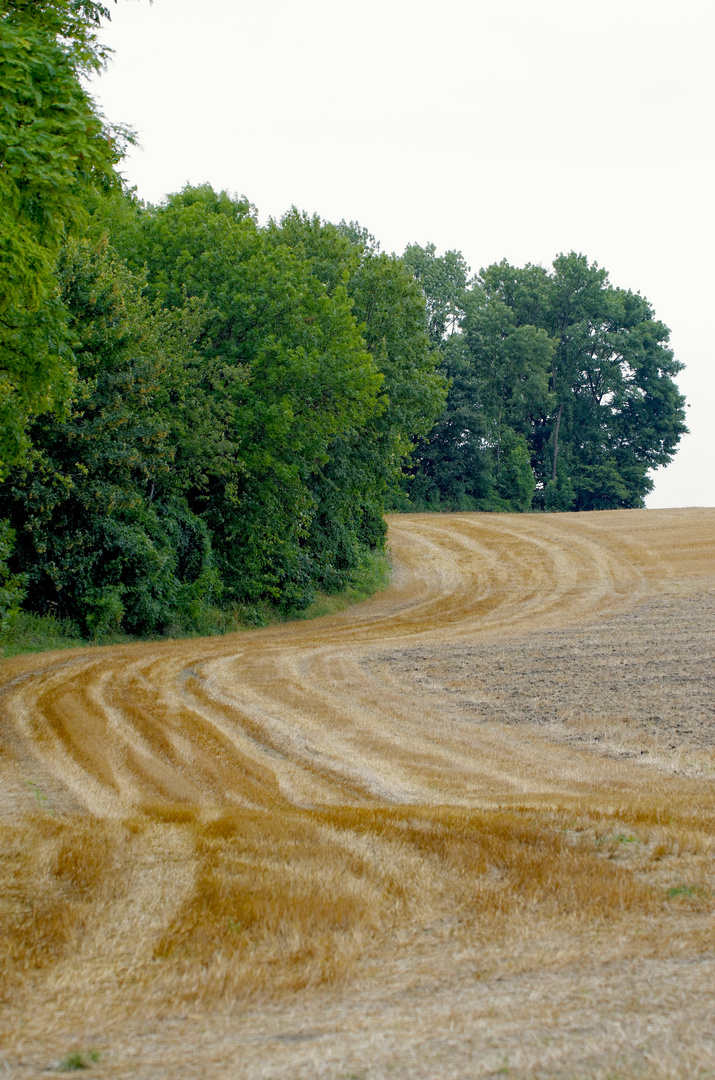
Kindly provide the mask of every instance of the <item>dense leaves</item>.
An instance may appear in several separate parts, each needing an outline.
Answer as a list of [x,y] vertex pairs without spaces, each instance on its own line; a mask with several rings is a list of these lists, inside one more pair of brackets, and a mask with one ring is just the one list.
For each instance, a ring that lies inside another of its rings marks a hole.
[[159,207],[145,207],[125,195],[94,199],[86,240],[66,242],[56,270],[78,372],[74,396],[65,416],[42,413],[31,426],[32,451],[0,487],[0,512],[17,532],[13,568],[27,575],[27,604],[34,610],[74,618],[87,633],[162,632],[177,626],[211,628],[206,613],[215,605],[274,603],[284,608],[304,608],[318,590],[344,587],[370,551],[384,546],[384,495],[396,484],[413,435],[427,433],[445,399],[424,325],[426,308],[418,285],[399,259],[383,255],[342,229],[294,212],[261,228],[249,203],[203,187],[186,189]]
[[177,620],[179,613],[216,586],[207,527],[189,510],[171,475],[175,451],[170,436],[168,379],[181,374],[176,352],[170,360],[166,346],[178,344],[171,321],[152,311],[142,292],[142,284],[104,246],[98,250],[88,243],[69,242],[60,261],[61,294],[69,312],[78,369],[74,400],[65,419],[44,413],[31,428],[33,451],[2,487],[2,509],[17,527],[15,562],[25,572],[31,609],[75,618],[85,630],[100,635],[121,627],[132,632],[159,630]]
[[[422,249],[414,245],[405,253],[425,292],[435,294],[428,304],[436,334],[441,334],[442,368],[452,379],[446,410],[419,451],[419,462],[406,482],[417,504],[466,509],[515,509],[581,510],[641,506],[653,485],[649,472],[671,460],[685,427],[683,401],[673,378],[681,368],[668,346],[669,332],[642,295],[611,286],[606,272],[576,253],[556,257],[551,271],[532,265],[517,269],[504,262],[489,267],[470,283],[452,271],[459,264],[454,252],[438,259],[432,246]],[[458,312],[450,319],[433,312]]]
[[66,311],[59,298],[54,259],[66,235],[78,227],[85,216],[83,197],[92,186],[108,187],[118,182],[113,167],[118,158],[118,133],[108,130],[79,77],[102,66],[105,57],[94,33],[100,16],[107,13],[101,5],[73,0],[3,0],[0,8],[0,477],[28,449],[26,426],[30,417],[48,409],[60,410],[70,394],[73,359],[67,329]]
[[[312,596],[317,583],[334,585],[334,564],[341,554],[332,550],[316,519],[336,518],[321,501],[320,479],[338,442],[348,443],[356,431],[365,435],[369,419],[383,407],[378,396],[385,380],[373,361],[352,312],[342,260],[350,261],[348,247],[331,227],[290,214],[283,223],[258,228],[252,207],[206,188],[194,188],[170,199],[165,206],[139,213],[133,233],[125,232],[124,250],[128,257],[148,265],[150,295],[169,308],[199,302],[201,315],[196,344],[205,414],[220,421],[222,438],[209,431],[199,440],[191,417],[179,445],[178,466],[185,471],[187,498],[211,529],[227,596],[243,602],[268,596],[285,604],[303,606]],[[351,493],[348,521],[342,522],[351,554],[343,569],[350,571],[364,542],[358,534],[371,477],[365,477]]]

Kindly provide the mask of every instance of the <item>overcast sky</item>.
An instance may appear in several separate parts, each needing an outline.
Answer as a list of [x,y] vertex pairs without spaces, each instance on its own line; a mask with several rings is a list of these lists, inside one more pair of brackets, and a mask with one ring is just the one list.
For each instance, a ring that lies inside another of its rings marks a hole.
[[549,264],[557,252],[575,249],[609,270],[612,283],[642,292],[670,328],[676,356],[687,366],[678,381],[687,398],[690,431],[671,466],[658,472],[649,506],[715,505],[715,247],[714,208],[715,4],[699,0],[443,0],[441,4],[406,0],[176,0],[120,0],[102,36],[116,55],[93,89],[107,117],[133,126],[141,142],[124,164],[123,173],[141,197],[155,202],[191,181],[249,196],[264,218],[281,214],[292,204],[330,220],[359,220],[388,250],[401,252],[409,241],[460,249],[474,271],[496,260]]

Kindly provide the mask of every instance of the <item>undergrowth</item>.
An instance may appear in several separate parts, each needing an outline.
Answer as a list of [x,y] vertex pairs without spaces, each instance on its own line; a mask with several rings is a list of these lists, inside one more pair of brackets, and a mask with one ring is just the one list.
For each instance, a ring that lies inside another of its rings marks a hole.
[[365,558],[345,589],[334,594],[320,593],[305,610],[293,613],[290,617],[300,619],[311,619],[337,613],[354,604],[360,603],[388,587],[391,576],[391,566],[388,558],[384,553],[374,552]]
[[168,627],[164,634],[138,637],[120,633],[114,633],[90,639],[83,637],[77,625],[70,619],[61,619],[51,615],[40,615],[20,610],[12,615],[0,632],[0,658],[70,648],[130,643],[136,641],[215,636],[277,624],[297,619],[312,619],[336,613],[369,598],[389,585],[392,568],[385,553],[375,552],[366,556],[344,589],[333,594],[320,593],[305,610],[282,609],[268,603],[237,604],[225,609],[207,607],[198,613],[191,628],[176,625]]

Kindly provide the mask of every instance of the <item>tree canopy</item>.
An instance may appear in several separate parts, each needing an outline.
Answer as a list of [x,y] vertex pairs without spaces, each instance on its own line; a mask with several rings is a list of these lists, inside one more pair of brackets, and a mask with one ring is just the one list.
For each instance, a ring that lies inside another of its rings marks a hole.
[[123,628],[136,633],[163,632],[175,625],[203,625],[210,605],[274,603],[284,608],[305,608],[318,590],[344,587],[368,552],[383,547],[385,494],[397,485],[414,437],[427,434],[444,402],[444,384],[425,330],[425,305],[419,286],[401,260],[375,251],[361,235],[291,210],[281,221],[259,226],[255,209],[245,200],[203,186],[186,188],[157,207],[145,206],[130,196],[112,193],[88,200],[90,215],[83,240],[66,240],[54,269],[76,363],[76,386],[65,414],[41,413],[29,426],[31,449],[0,486],[0,512],[16,532],[14,568],[26,576],[28,605],[74,618],[87,634]]
[[[654,483],[649,472],[671,460],[685,428],[684,401],[673,378],[681,368],[669,347],[669,332],[641,294],[611,286],[607,272],[573,252],[557,256],[550,271],[540,266],[513,267],[505,261],[488,267],[470,282],[461,274],[451,294],[451,328],[443,317],[435,323],[444,371],[452,380],[446,409],[428,439],[419,447],[419,460],[406,483],[419,504],[457,508],[577,510],[641,506]],[[442,310],[450,267],[459,264],[454,252],[438,259],[432,246],[421,249],[413,245],[404,253],[426,293],[434,293],[427,310]]]
[[26,425],[32,416],[49,409],[60,410],[70,395],[73,369],[72,343],[56,276],[55,261],[64,237],[78,229],[85,217],[84,197],[91,187],[107,188],[118,183],[114,167],[120,156],[121,132],[108,128],[80,77],[101,68],[107,55],[96,39],[99,20],[109,12],[103,5],[79,0],[1,0],[0,11],[0,279],[0,477],[27,450]]

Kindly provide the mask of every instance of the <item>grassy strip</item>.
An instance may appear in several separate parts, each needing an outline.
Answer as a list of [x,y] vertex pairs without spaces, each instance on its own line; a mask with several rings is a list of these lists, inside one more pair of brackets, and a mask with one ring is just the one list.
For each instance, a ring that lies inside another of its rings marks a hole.
[[90,645],[124,643],[137,640],[127,635],[113,635],[109,638],[91,641],[82,637],[76,624],[71,619],[59,619],[49,615],[43,616],[21,611],[9,618],[7,627],[0,633],[0,656],[9,657],[27,653],[35,653]]
[[347,587],[336,594],[320,593],[307,608],[300,612],[292,612],[289,617],[293,619],[312,619],[334,614],[363,601],[388,587],[391,578],[392,568],[386,554],[378,552],[371,552],[356,571]]
[[221,635],[296,620],[313,619],[336,613],[369,598],[389,585],[391,568],[386,554],[374,552],[368,555],[354,574],[346,588],[334,594],[320,593],[307,608],[301,611],[283,611],[269,604],[255,605],[235,605],[228,609],[211,608],[202,612],[198,627],[188,630],[179,626],[169,628],[165,635],[139,638],[117,633],[92,640],[83,637],[73,620],[38,615],[22,611],[11,617],[7,626],[0,634],[0,657],[10,657],[27,653],[35,653],[61,649],[127,643],[142,640],[157,640]]

